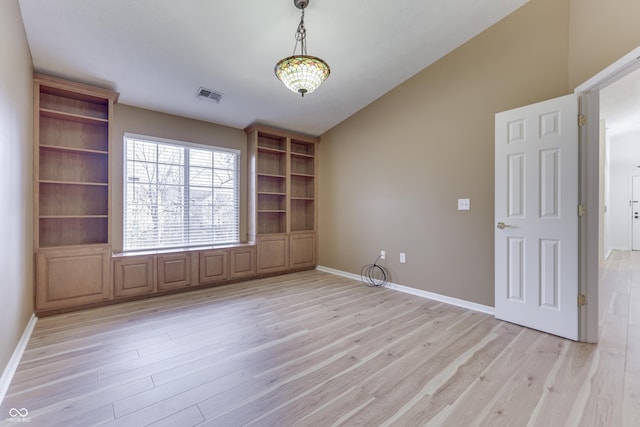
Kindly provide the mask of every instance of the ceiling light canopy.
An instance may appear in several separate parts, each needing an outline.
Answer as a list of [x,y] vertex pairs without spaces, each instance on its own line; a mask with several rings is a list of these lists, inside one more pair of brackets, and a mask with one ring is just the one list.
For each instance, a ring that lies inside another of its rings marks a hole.
[[[306,93],[310,93],[317,89],[330,74],[330,69],[327,63],[321,59],[313,56],[307,55],[306,38],[306,29],[304,26],[304,9],[308,6],[309,0],[294,0],[294,5],[301,10],[301,18],[295,35],[296,41],[294,48],[293,55],[282,59],[277,63],[274,70],[277,77],[293,92],[300,93],[303,98]],[[301,46],[301,51],[299,55],[296,55],[296,50],[299,42]]]

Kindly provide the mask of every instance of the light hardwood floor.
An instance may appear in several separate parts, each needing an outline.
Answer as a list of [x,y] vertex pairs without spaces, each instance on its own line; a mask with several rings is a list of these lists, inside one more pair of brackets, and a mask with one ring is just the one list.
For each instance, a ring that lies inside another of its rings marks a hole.
[[0,410],[0,425],[19,425],[8,419],[11,408],[26,408],[31,426],[306,426],[627,426],[640,426],[640,253],[617,252],[603,265],[601,276],[601,340],[598,346],[573,342],[496,320],[491,316],[384,289],[366,287],[359,282],[316,271],[309,271],[172,296],[40,319]]

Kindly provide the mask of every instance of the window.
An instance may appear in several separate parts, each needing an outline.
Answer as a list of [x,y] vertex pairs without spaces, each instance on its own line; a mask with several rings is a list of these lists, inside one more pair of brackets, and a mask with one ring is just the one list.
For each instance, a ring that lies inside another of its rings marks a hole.
[[124,250],[159,249],[233,243],[239,241],[239,182],[238,151],[166,140],[156,138],[125,134],[124,141],[125,162],[124,173],[124,231],[123,242]]

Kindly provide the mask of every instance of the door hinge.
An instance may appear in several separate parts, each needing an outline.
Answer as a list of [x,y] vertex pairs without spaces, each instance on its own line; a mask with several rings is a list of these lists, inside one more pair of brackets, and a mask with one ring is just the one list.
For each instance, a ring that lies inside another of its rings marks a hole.
[[577,302],[579,307],[584,306],[587,304],[587,300],[585,295],[583,294],[579,294],[578,297]]
[[578,216],[581,217],[585,216],[586,214],[586,210],[585,206],[580,204],[579,206],[578,204]]
[[587,120],[586,116],[582,114],[578,114],[578,126],[581,127],[586,125],[587,121]]

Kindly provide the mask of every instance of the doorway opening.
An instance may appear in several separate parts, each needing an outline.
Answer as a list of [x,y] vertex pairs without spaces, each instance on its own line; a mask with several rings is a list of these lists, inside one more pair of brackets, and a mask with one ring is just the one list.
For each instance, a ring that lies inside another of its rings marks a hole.
[[[580,113],[586,117],[586,125],[581,127],[580,134],[582,148],[580,156],[581,169],[580,198],[588,213],[580,225],[580,293],[586,296],[587,304],[580,309],[580,341],[597,342],[599,334],[598,299],[599,281],[599,262],[610,253],[613,216],[610,210],[613,200],[612,181],[615,166],[608,160],[612,154],[607,148],[607,138],[611,142],[610,138],[613,124],[608,123],[605,116],[610,105],[617,105],[621,110],[625,110],[619,97],[616,103],[612,94],[629,79],[634,79],[634,73],[640,69],[640,46],[575,89],[580,96]],[[631,201],[631,175],[628,176],[628,185],[627,200]],[[627,216],[630,229],[632,211],[630,207]],[[628,234],[627,242],[630,248],[632,235]],[[640,106],[640,85],[637,94]],[[640,168],[636,168],[635,175],[640,175]]]
[[601,152],[601,162],[603,166],[601,211],[600,259],[607,259],[612,250],[640,250],[640,68],[619,79],[600,91],[601,145],[604,145],[604,153]]

